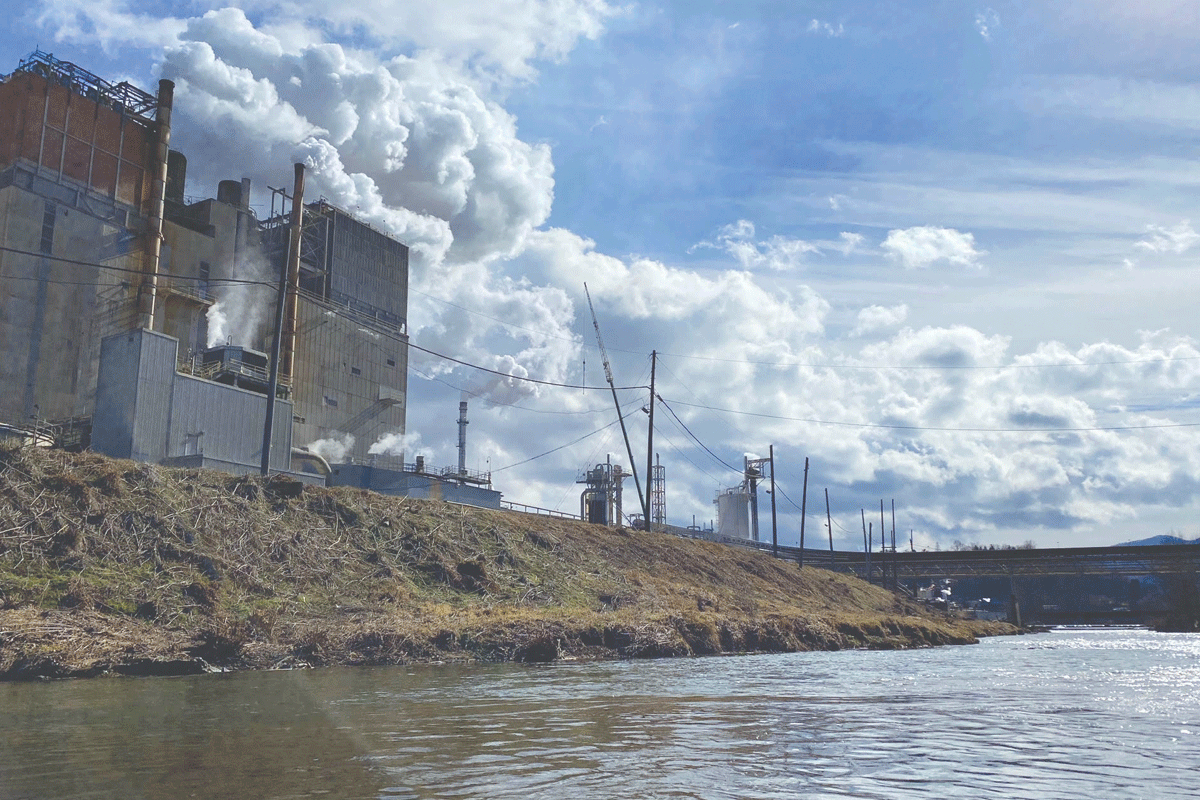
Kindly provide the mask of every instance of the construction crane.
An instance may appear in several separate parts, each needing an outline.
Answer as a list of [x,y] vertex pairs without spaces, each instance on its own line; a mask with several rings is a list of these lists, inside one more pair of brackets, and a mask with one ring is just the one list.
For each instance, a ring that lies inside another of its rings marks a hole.
[[647,529],[649,529],[651,519],[648,498],[642,492],[627,431],[616,392],[614,380],[606,350],[604,346],[597,318],[588,288],[585,281],[584,286],[602,360],[605,376],[611,390],[630,463],[630,468],[634,481],[639,500],[643,508]]

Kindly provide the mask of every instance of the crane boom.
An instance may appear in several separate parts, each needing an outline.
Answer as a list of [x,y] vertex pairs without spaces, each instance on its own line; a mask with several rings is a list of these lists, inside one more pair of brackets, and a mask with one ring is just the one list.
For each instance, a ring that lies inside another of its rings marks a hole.
[[[644,509],[648,509],[647,500],[643,495],[631,448],[627,431],[615,388],[615,384],[608,356],[604,346],[597,318],[588,288],[585,281],[584,286],[602,360],[605,376],[610,388],[621,428],[629,459],[631,472],[635,482],[635,487],[640,503]],[[645,510],[645,522],[648,531],[650,526],[648,510]]]

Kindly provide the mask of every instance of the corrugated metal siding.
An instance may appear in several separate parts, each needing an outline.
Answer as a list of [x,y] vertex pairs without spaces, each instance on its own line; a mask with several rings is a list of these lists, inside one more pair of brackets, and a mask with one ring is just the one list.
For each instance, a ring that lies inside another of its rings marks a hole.
[[167,434],[169,427],[176,360],[177,342],[174,338],[150,331],[143,330],[136,333],[141,335],[141,342],[136,394],[136,410],[134,419],[131,457],[136,460],[156,463],[167,456]]
[[107,337],[102,342],[92,434],[92,448],[100,453],[117,458],[130,458],[132,454],[133,423],[136,410],[136,390],[141,338],[136,331]]
[[173,338],[147,331],[140,330],[110,336],[102,341],[95,413],[93,419],[92,448],[107,455],[157,463],[166,455],[166,436],[169,420],[176,348],[176,342]]
[[334,226],[333,265],[330,278],[331,288],[335,296],[341,295],[373,305],[403,320],[407,310],[408,247],[350,217],[337,213]]
[[[263,426],[266,408],[266,396],[245,390],[177,374],[170,431],[170,457],[192,455],[188,451],[189,438],[206,458],[254,466],[261,464]],[[275,411],[276,424],[273,429],[271,461],[271,469],[288,470],[290,465],[292,403],[277,399]]]
[[294,378],[294,398],[297,414],[303,421],[296,424],[296,441],[303,446],[317,440],[352,434],[356,439],[350,455],[355,458],[367,458],[369,447],[385,434],[405,432],[407,344],[399,338],[365,331],[357,322],[329,312],[313,302],[301,298],[298,309],[299,320]]

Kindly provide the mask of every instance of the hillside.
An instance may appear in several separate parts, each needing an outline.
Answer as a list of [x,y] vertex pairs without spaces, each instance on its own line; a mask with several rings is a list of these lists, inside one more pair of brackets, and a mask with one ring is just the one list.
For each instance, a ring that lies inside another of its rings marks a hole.
[[235,477],[215,472],[170,469],[84,454],[0,447],[0,678],[85,676],[105,673],[170,674],[217,668],[274,668],[339,664],[386,664],[436,660],[553,660],[562,658],[647,657],[755,651],[921,646],[975,642],[975,636],[1013,632],[1009,625],[951,620],[859,580],[734,547],[563,520],[379,495],[348,488],[312,488],[284,478]]

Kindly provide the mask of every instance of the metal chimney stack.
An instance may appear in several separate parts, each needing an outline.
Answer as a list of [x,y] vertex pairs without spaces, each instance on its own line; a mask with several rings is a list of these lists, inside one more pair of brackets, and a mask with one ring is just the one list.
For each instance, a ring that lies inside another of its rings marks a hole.
[[458,421],[458,448],[459,452],[458,469],[459,475],[466,475],[466,426],[468,425],[467,412],[468,404],[465,400],[459,402],[459,409],[460,413]]

